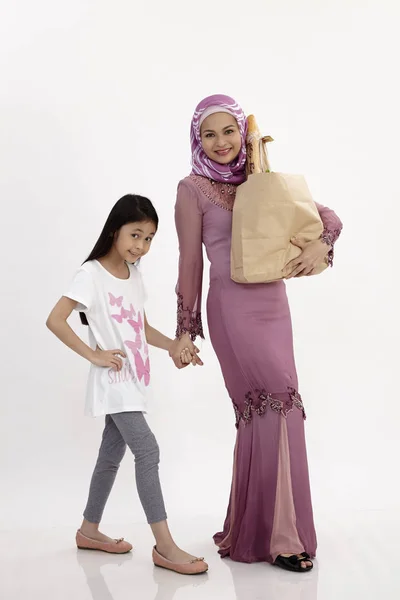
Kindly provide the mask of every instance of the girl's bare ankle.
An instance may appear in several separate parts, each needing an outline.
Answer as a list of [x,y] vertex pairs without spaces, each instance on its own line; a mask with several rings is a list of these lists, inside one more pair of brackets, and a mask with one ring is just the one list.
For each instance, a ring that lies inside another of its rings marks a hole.
[[88,535],[90,533],[94,533],[98,532],[99,524],[88,522],[90,521],[83,520],[80,530],[81,530],[81,532],[85,534],[85,531]]
[[175,542],[171,541],[167,541],[169,542],[160,542],[156,544],[156,548],[159,553],[163,556],[164,556],[177,549]]

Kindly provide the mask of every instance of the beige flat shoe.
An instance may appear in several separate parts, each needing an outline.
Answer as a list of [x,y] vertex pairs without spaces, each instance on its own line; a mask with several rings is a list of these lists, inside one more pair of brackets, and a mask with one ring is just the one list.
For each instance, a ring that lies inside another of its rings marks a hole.
[[76,544],[79,549],[92,550],[96,550],[116,554],[122,554],[130,552],[132,549],[132,545],[128,542],[124,541],[124,538],[117,539],[113,542],[101,542],[88,537],[84,535],[78,529],[76,536]]
[[173,571],[180,574],[191,575],[196,575],[204,573],[208,570],[208,564],[204,560],[204,558],[197,558],[190,561],[186,563],[174,563],[163,557],[157,550],[154,545],[152,556],[154,565],[158,567]]

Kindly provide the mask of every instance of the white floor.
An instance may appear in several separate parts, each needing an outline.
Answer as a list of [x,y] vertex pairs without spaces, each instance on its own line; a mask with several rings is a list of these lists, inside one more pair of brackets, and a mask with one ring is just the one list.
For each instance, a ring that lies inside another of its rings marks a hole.
[[0,531],[0,596],[2,600],[227,600],[374,600],[400,600],[400,573],[397,542],[400,536],[400,522],[398,513],[386,513],[369,511],[338,515],[318,515],[319,551],[314,571],[301,575],[289,573],[265,564],[248,565],[220,559],[210,538],[217,524],[213,518],[172,524],[175,536],[188,551],[205,556],[210,566],[209,574],[194,577],[182,576],[153,567],[150,559],[152,539],[146,525],[104,526],[104,531],[116,537],[123,536],[134,544],[134,552],[123,556],[107,555],[102,553],[77,550],[74,546],[74,532],[72,528],[16,532]]

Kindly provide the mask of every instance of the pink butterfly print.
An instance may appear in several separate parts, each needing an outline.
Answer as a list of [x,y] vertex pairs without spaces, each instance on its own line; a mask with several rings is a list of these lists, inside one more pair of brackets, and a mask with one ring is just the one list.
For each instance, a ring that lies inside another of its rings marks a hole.
[[136,316],[136,312],[134,309],[132,304],[130,304],[130,310],[128,310],[123,307],[121,309],[121,315],[124,319],[129,318],[129,319],[133,319],[134,316]]
[[135,321],[132,319],[128,319],[128,323],[133,327],[136,333],[139,333],[141,329],[142,331],[143,329],[143,323],[140,311],[138,314],[138,319],[139,320]]
[[149,353],[149,351],[148,346],[146,342],[144,342],[144,351],[147,356]]
[[140,382],[143,378],[146,388],[150,382],[150,364],[148,356],[145,363],[139,351],[135,355],[135,363],[137,375]]
[[142,341],[139,333],[138,335],[137,333],[135,341],[126,340],[124,343],[132,352],[135,356],[138,352],[140,348],[141,350],[142,345]]
[[122,315],[120,314],[112,314],[111,317],[115,319],[118,323],[122,323],[123,319]]
[[115,306],[122,307],[123,296],[118,297],[118,298],[113,295],[113,294],[109,292],[109,299],[111,306]]

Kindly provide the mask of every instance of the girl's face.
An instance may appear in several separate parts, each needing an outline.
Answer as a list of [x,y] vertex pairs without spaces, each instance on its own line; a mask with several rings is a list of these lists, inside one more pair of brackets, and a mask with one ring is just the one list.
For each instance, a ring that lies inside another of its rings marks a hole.
[[205,119],[201,127],[201,140],[204,151],[210,159],[220,164],[228,164],[234,160],[239,154],[241,147],[241,137],[237,122],[234,117],[226,113],[214,113]]
[[140,258],[147,254],[150,248],[151,243],[156,233],[156,225],[151,221],[128,223],[121,227],[119,231],[115,234],[113,246],[116,251],[122,259],[128,263],[134,263]]

